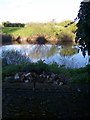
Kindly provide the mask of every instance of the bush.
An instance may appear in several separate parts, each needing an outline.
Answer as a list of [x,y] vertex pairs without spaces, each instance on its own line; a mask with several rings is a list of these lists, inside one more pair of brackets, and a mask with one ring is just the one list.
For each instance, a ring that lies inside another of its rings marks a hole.
[[8,52],[2,51],[2,61],[3,65],[8,64],[6,65],[11,64],[20,64],[30,62],[30,59],[24,55],[22,54],[18,51],[12,51],[14,50],[10,51],[6,51]]
[[37,44],[43,44],[47,43],[47,41],[44,36],[39,36],[36,40]]
[[65,42],[73,42],[75,37],[75,36],[72,32],[68,31],[64,31],[66,30],[63,31],[56,37],[60,40],[58,41]]

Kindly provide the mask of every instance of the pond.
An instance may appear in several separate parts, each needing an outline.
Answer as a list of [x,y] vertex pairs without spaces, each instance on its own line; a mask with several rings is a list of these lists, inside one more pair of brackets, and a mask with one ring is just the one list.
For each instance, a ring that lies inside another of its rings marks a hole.
[[46,63],[48,64],[57,63],[59,65],[64,65],[65,67],[76,68],[85,67],[88,63],[88,53],[87,49],[86,51],[81,51],[80,47],[76,45],[63,45],[65,44],[59,45],[52,45],[48,44],[42,45],[34,44],[36,45],[31,44],[29,45],[9,45],[1,46],[0,49],[0,58],[4,61],[2,62],[7,62],[7,64],[18,64],[24,62],[39,62],[37,61],[41,60]]

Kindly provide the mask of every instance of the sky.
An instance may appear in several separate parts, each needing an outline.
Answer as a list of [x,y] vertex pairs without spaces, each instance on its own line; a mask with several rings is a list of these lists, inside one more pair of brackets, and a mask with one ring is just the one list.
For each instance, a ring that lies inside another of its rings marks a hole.
[[64,20],[74,20],[74,17],[75,19],[77,15],[79,10],[80,4],[80,2],[83,0],[0,0],[0,23],[4,21],[17,22],[25,23],[32,22],[48,22],[53,20],[54,18],[56,22],[60,22]]

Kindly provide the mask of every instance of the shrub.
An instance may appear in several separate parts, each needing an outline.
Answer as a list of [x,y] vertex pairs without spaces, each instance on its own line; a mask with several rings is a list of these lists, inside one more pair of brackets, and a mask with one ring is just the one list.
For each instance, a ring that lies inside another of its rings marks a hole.
[[36,40],[37,44],[43,44],[47,43],[47,41],[44,36],[39,36]]
[[62,31],[61,32],[57,37],[61,42],[73,42],[73,41],[75,37],[75,36],[72,32],[68,31],[64,31],[66,30]]
[[22,54],[18,51],[15,51],[11,50],[13,51],[8,51],[6,52],[2,51],[2,63],[5,64],[20,64],[30,62],[30,59],[24,55]]

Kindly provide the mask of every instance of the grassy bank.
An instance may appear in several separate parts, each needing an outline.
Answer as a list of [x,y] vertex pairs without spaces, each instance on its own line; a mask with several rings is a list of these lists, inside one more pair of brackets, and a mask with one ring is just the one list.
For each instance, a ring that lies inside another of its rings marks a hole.
[[[54,63],[55,64],[48,65],[40,61],[41,62],[35,63],[24,64],[18,65],[11,65],[3,66],[2,75],[4,81],[5,77],[15,76],[15,74],[20,72],[29,73],[34,72],[38,78],[39,80],[39,76],[42,74],[43,75],[44,73],[47,77],[50,73],[50,77],[54,72],[55,76],[59,76],[58,75],[60,76],[56,79],[62,79],[62,81],[66,81],[69,84],[82,84],[86,83],[86,84],[90,82],[89,80],[90,76],[88,73],[90,70],[90,65],[89,65],[84,68],[78,68],[80,69],[73,68],[75,69],[70,68],[66,68],[62,66],[59,67],[58,65]],[[43,77],[42,79],[44,80]],[[52,77],[51,78],[52,80]]]
[[39,34],[45,35],[49,35],[53,36],[54,34],[53,35],[54,31],[54,25],[52,25],[46,24],[48,25],[42,24],[33,24],[29,25],[23,28],[24,27],[4,27],[2,28],[2,32],[6,34],[11,34],[17,36],[25,36],[28,37],[26,36],[38,35],[36,34],[41,35]]
[[[17,36],[24,37],[28,37],[37,36],[35,35],[40,36],[45,36],[45,37],[48,41],[49,39],[52,40],[52,39],[54,40],[55,38],[58,39],[58,42],[61,41],[65,42],[70,41],[74,41],[75,37],[75,32],[77,28],[75,23],[71,25],[68,26],[68,25],[71,21],[69,19],[68,21],[64,21],[59,23],[55,23],[51,22],[47,23],[30,23],[25,25],[25,27],[2,27],[2,33],[0,30],[0,33],[8,35]],[[23,37],[22,39],[24,39]]]

